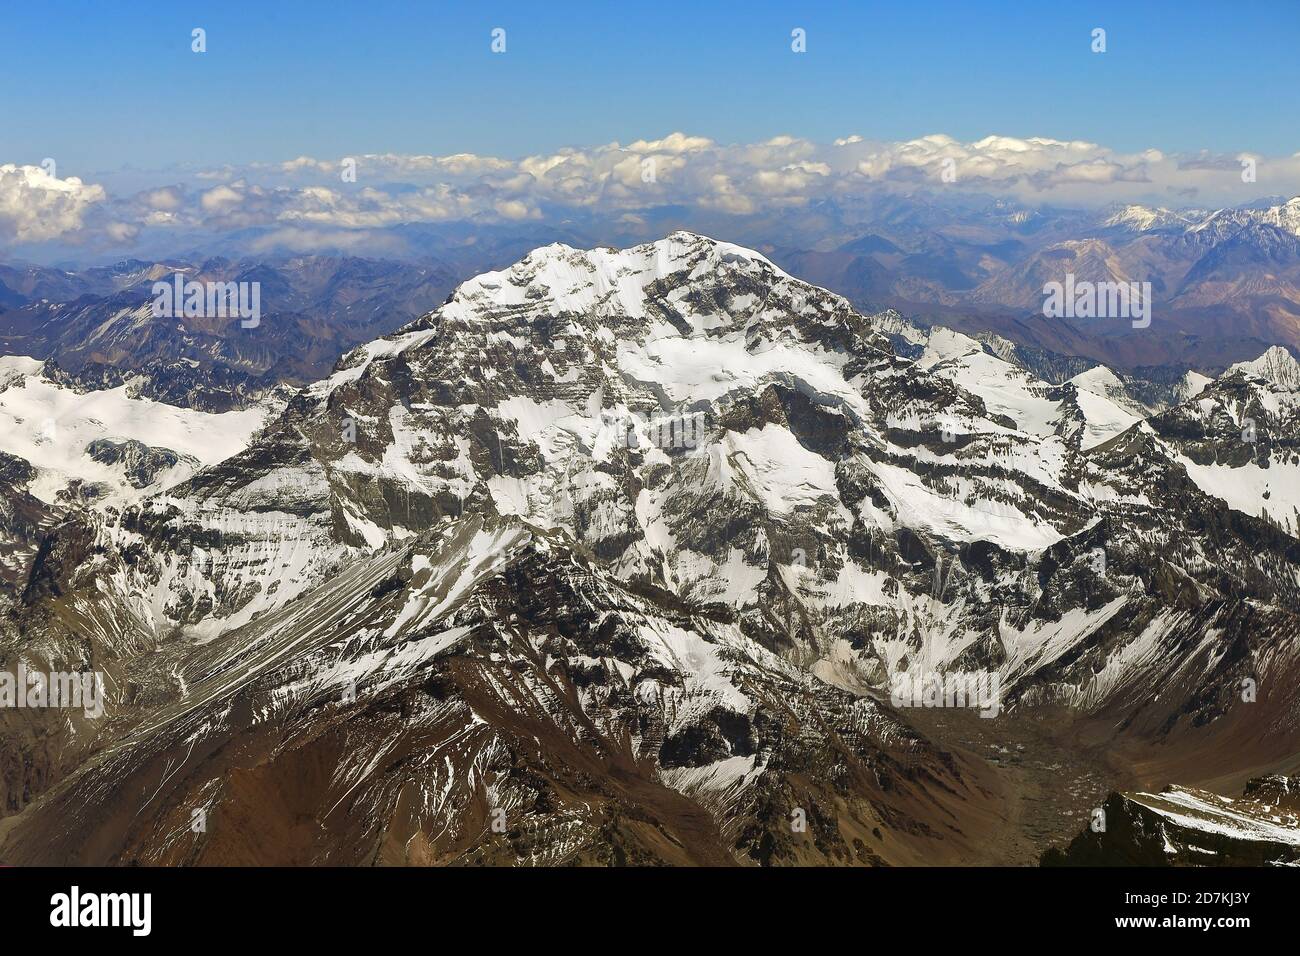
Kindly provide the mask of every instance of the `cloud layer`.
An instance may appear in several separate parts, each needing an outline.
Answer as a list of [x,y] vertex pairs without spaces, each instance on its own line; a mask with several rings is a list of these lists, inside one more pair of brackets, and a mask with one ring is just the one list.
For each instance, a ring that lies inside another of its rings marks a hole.
[[[644,211],[673,205],[715,216],[778,214],[827,200],[847,208],[881,194],[932,191],[937,197],[988,193],[1028,206],[1043,204],[1090,206],[1134,202],[1210,206],[1231,205],[1268,195],[1300,195],[1300,156],[1169,155],[1154,149],[1125,154],[1091,142],[991,136],[970,143],[937,134],[903,142],[876,142],[854,135],[825,144],[783,135],[760,143],[728,145],[678,132],[659,139],[567,149],[515,159],[469,154],[442,156],[372,154],[326,159],[303,156],[286,162],[211,169],[183,175],[160,173],[158,186],[109,200],[103,187],[54,178],[39,167],[0,166],[0,242],[31,243],[85,232],[106,243],[129,243],[143,230],[185,229],[221,233],[252,228],[272,229],[310,249],[325,230],[335,236],[411,223],[470,222],[511,223],[562,221],[566,215],[583,214],[636,223]],[[1243,160],[1253,163],[1254,179],[1243,178]]]

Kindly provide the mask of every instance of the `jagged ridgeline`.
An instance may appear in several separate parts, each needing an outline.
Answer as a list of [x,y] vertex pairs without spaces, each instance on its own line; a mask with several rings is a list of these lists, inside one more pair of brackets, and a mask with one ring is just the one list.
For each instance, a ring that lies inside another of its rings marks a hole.
[[[73,397],[59,405],[69,442],[7,447],[14,579],[4,657],[105,673],[110,698],[99,720],[34,711],[0,713],[6,723],[0,857],[26,863],[1026,863],[1069,837],[1111,788],[1245,776],[1297,754],[1298,364],[1281,348],[1213,379],[1190,375],[1155,394],[1100,366],[1049,384],[1009,346],[854,310],[843,298],[789,277],[758,253],[685,232],[623,251],[548,246],[460,285],[441,308],[344,356],[330,376],[259,412],[192,413],[174,421],[169,445],[121,427],[86,427]],[[891,700],[896,676],[978,675],[998,706],[928,707],[926,694]],[[0,396],[34,401],[57,387],[25,365]],[[1059,783],[1061,762],[1081,769],[1077,788],[1044,805],[1033,797]],[[126,424],[162,405],[124,394]],[[204,428],[213,441],[176,448]],[[92,476],[99,494],[74,493]]]

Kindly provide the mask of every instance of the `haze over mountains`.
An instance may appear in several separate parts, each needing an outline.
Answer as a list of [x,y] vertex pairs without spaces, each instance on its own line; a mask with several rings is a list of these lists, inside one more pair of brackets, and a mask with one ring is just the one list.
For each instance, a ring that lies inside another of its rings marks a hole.
[[[117,385],[134,376],[133,391],[175,403],[218,410],[237,406],[280,383],[301,384],[325,374],[341,353],[361,342],[387,332],[441,302],[453,284],[453,273],[439,263],[407,264],[355,258],[297,257],[270,262],[224,260],[145,262],[129,259],[111,267],[72,272],[39,268],[0,268],[10,307],[0,313],[0,349],[9,354],[52,360],[69,376],[85,384]],[[171,281],[179,274],[185,281],[259,283],[267,315],[256,334],[242,327],[238,316],[160,319],[152,313],[154,283]]]
[[[994,333],[1036,357],[1038,373],[1060,382],[1096,363],[1162,385],[1193,371],[1212,376],[1275,345],[1300,349],[1300,199],[1265,201],[1228,209],[1168,209],[1129,204],[1093,211],[1036,207],[1008,200],[916,194],[883,196],[849,209],[826,199],[790,227],[766,214],[712,215],[668,207],[639,212],[636,222],[577,216],[561,227],[541,223],[480,229],[472,242],[464,224],[388,226],[404,251],[394,258],[360,258],[323,236],[319,254],[251,253],[253,234],[229,242],[229,256],[187,255],[71,270],[0,264],[0,351],[55,360],[82,381],[119,382],[122,370],[146,372],[137,386],[167,400],[236,404],[281,382],[299,386],[324,374],[341,353],[436,306],[459,281],[514,261],[531,249],[558,240],[577,246],[628,245],[649,230],[671,231],[675,223],[703,218],[769,256],[792,274],[843,295],[864,313],[893,308],[917,325],[943,325],[977,337]],[[218,320],[149,323],[144,308],[154,282],[178,273],[202,281],[258,281],[273,319],[253,333]],[[1044,318],[1044,285],[1070,276],[1080,281],[1151,283],[1153,322],[1139,331],[1120,319]],[[220,376],[208,395],[182,365],[196,365]]]
[[[944,224],[923,223],[906,215],[832,251],[790,252],[781,260],[790,270],[846,295],[866,309],[893,307],[968,331],[995,331],[1020,343],[1060,353],[1082,355],[1123,369],[1171,364],[1208,368],[1255,356],[1262,345],[1279,344],[1300,348],[1300,311],[1297,281],[1300,276],[1300,198],[1250,208],[1176,211],[1129,205],[1092,214],[995,206]],[[1139,335],[1122,321],[1041,321],[1046,282],[1061,282],[1067,273],[1082,281],[1151,282],[1154,298],[1154,324]]]
[[[257,380],[256,330],[139,330],[139,307],[70,309],[29,300],[0,318],[56,362],[9,358],[0,396],[8,658],[109,676],[108,714],[99,721],[48,711],[5,711],[0,857],[17,863],[1033,863],[1052,845],[1066,846],[1111,792],[1173,784],[1239,792],[1250,777],[1292,770],[1300,729],[1300,364],[1286,348],[1267,345],[1210,373],[1095,365],[1042,344],[981,330],[980,338],[853,301],[799,279],[756,250],[686,232],[622,250],[548,244],[436,294],[437,279],[409,267],[310,258],[249,267],[312,315],[328,314],[334,345],[300,357],[295,337],[274,329],[277,373]],[[1102,243],[1121,258],[1279,225],[1167,227],[1162,214],[1124,212],[1107,239],[1067,240],[1037,233],[1022,246],[1043,256],[1056,242]],[[981,672],[997,675],[999,715],[899,705],[890,697],[897,676]],[[901,229],[843,254],[915,277]],[[391,319],[390,303],[447,300],[387,333],[347,349],[346,337]],[[104,302],[132,293],[155,269],[118,269],[85,294]],[[222,375],[245,374],[259,401],[217,404]],[[956,292],[971,299],[1018,285],[986,279]],[[90,381],[86,365],[126,366],[122,380]],[[176,362],[202,385],[168,388]]]

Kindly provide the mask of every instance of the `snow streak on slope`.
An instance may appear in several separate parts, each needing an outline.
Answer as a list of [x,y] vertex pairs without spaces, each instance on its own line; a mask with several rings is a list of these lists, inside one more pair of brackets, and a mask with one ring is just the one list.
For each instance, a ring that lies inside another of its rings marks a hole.
[[[149,714],[122,714],[122,728],[81,767],[43,795],[0,840],[6,859],[78,862],[375,862],[493,862],[523,865],[599,862],[913,862],[919,855],[960,860],[971,844],[959,830],[935,828],[947,800],[986,800],[963,776],[963,762],[938,752],[876,703],[827,687],[743,634],[735,622],[689,610],[664,591],[629,587],[571,551],[566,539],[514,520],[469,517],[444,523],[390,550],[353,563],[334,578],[276,613],[203,647],[173,644],[160,652],[174,681],[159,684],[144,667],[133,674],[157,699]],[[817,842],[790,839],[782,808],[790,798],[830,826]],[[177,823],[195,806],[205,807],[211,825],[198,837]],[[490,826],[497,811],[511,821],[508,837]],[[251,812],[253,831],[222,824]],[[806,781],[785,772],[794,763],[807,769]],[[261,782],[283,797],[267,801]]]
[[1300,778],[1274,775],[1250,780],[1240,797],[1228,797],[1198,789],[1170,785],[1161,792],[1113,794],[1104,804],[1107,826],[1100,832],[1087,831],[1075,839],[1065,851],[1049,851],[1043,862],[1082,865],[1177,866],[1231,866],[1300,865],[1300,806],[1296,794]]

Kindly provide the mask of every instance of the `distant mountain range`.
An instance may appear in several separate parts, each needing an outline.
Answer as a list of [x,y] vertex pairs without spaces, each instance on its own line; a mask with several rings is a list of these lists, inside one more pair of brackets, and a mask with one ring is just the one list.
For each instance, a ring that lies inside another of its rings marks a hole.
[[[135,393],[178,404],[213,410],[238,407],[278,384],[299,385],[325,375],[340,355],[358,344],[391,331],[442,302],[459,277],[438,262],[404,263],[368,259],[308,256],[270,260],[124,261],[112,267],[70,272],[34,267],[0,267],[0,301],[9,304],[0,314],[0,353],[52,360],[64,378],[86,385],[116,386],[130,379]],[[152,312],[153,284],[178,275],[191,282],[259,282],[263,315],[256,328],[242,328],[239,318],[158,319]]]
[[[791,272],[841,293],[869,312],[887,308],[967,331],[994,331],[1016,342],[1063,354],[1080,355],[1121,368],[1174,364],[1218,370],[1276,343],[1300,349],[1300,198],[1258,208],[1180,211],[1131,205],[1090,214],[990,207],[936,222],[932,213],[896,217],[871,232],[831,250],[771,249],[772,257]],[[1068,273],[1089,281],[1150,282],[1154,298],[1153,326],[1139,332],[1116,320],[1048,320],[1043,317],[1044,283],[1063,280]]]

